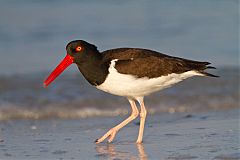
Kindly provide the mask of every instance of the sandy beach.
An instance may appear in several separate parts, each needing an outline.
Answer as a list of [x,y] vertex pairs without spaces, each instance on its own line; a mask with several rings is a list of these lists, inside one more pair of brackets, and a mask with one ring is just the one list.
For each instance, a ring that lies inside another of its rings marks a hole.
[[135,144],[139,125],[137,119],[119,132],[115,140],[111,144],[103,143],[96,145],[93,141],[102,135],[111,127],[115,125],[125,118],[120,116],[114,117],[100,117],[70,120],[56,119],[48,119],[35,121],[21,120],[13,120],[0,123],[1,132],[0,133],[0,159],[35,159],[39,160],[44,159],[118,159],[162,159],[173,160],[196,159],[217,159],[221,160],[230,159],[240,159],[239,134],[239,109],[195,113],[177,113],[173,114],[163,113],[148,116],[144,138],[144,143],[139,145]]

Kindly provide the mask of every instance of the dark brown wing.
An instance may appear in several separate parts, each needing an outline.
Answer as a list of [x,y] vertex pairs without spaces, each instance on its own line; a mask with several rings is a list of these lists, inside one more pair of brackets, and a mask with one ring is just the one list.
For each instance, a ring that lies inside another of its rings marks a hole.
[[124,60],[128,60],[132,58],[142,58],[147,57],[152,54],[150,53],[152,52],[147,52],[147,50],[135,48],[116,48],[118,49],[113,49],[102,52],[103,58],[104,56],[104,61],[113,60],[113,59]]
[[134,75],[138,77],[147,77],[152,78],[159,77],[165,75],[167,75],[173,73],[181,73],[185,72],[189,70],[182,62],[179,62],[175,60],[173,61],[166,58],[161,58],[150,56],[148,57],[142,58],[138,58],[131,60],[121,60],[117,61],[115,67],[118,71],[119,73],[128,74]]
[[107,61],[115,59],[119,59],[116,63],[115,68],[121,73],[134,75],[138,77],[146,77],[153,78],[174,73],[178,73],[178,74],[193,70],[197,71],[208,76],[215,76],[205,72],[203,71],[208,68],[213,68],[215,67],[206,66],[210,64],[209,62],[202,62],[194,61],[176,57],[169,56],[158,52],[144,49],[130,48],[122,48],[118,49],[110,50],[103,52],[103,54],[106,62]]

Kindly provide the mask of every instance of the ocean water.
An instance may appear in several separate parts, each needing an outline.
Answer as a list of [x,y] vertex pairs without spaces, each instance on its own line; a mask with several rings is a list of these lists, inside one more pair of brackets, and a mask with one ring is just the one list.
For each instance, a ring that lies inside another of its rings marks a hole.
[[193,0],[151,1],[140,0],[102,1],[95,0],[91,1],[81,0],[78,1],[74,0],[33,1],[29,0],[24,1],[12,0],[0,0],[0,74],[26,73],[51,70],[65,55],[65,46],[69,41],[77,39],[83,39],[96,45],[100,51],[106,50],[111,48],[128,47],[134,47],[147,48],[175,56],[202,61],[209,61],[215,66],[238,66],[239,42],[239,10],[238,0],[221,0],[213,1],[205,0],[197,1]]
[[[48,73],[20,74],[0,76],[0,120],[19,119],[32,119],[55,118],[81,118],[97,116],[111,116],[128,114],[130,107],[126,98],[111,95],[97,89],[89,84],[78,71],[68,72],[62,75],[47,88],[43,88],[42,83]],[[230,109],[239,107],[239,69],[237,68],[220,68],[213,72],[221,77],[220,78],[202,77],[194,77],[186,80],[172,87],[146,97],[145,102],[149,113],[170,112],[168,113],[185,112],[192,112],[227,109]]]
[[108,94],[97,90],[86,82],[77,69],[73,66],[68,69],[47,89],[42,88],[42,83],[49,73],[65,55],[65,45],[70,41],[76,39],[83,39],[95,44],[100,51],[112,48],[127,47],[134,47],[147,48],[175,56],[202,61],[208,61],[219,69],[212,72],[221,76],[220,78],[206,78],[202,77],[189,79],[173,87],[146,97],[146,104],[150,113],[165,112],[188,112],[224,109],[239,107],[239,46],[238,30],[239,20],[238,9],[239,1],[235,0],[228,1],[224,0],[212,1],[207,0],[195,1],[191,0],[179,1],[129,1],[125,0],[119,1],[88,1],[84,0],[76,1],[34,1],[2,0],[0,4],[0,120],[21,119],[66,118],[81,118],[97,116],[111,116],[129,113],[130,108],[126,99]]

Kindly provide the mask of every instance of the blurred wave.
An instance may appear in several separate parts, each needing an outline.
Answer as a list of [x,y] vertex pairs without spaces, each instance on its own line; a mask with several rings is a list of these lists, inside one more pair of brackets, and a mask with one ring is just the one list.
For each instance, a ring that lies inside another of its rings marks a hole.
[[[126,115],[130,110],[129,104],[125,98],[111,95],[98,90],[94,87],[88,84],[86,80],[78,73],[69,72],[60,77],[50,86],[46,89],[42,87],[42,82],[49,73],[43,72],[38,73],[6,75],[0,75],[0,121],[15,119],[33,119],[56,118],[82,118],[98,116],[107,116]],[[229,109],[239,107],[239,81],[240,76],[239,72],[239,68],[219,68],[215,74],[220,75],[220,78],[197,77],[186,80],[168,89],[158,92],[146,97],[146,105],[150,113],[169,112],[169,113],[182,112],[190,112],[214,110]]]

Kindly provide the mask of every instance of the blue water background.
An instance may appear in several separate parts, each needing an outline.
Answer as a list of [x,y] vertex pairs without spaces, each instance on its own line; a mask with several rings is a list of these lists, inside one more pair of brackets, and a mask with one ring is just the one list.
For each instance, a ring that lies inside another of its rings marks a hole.
[[161,1],[129,0],[113,1],[107,0],[103,1],[71,0],[34,1],[30,0],[21,1],[15,0],[1,0],[0,5],[0,120],[5,120],[17,118],[31,118],[35,119],[49,117],[72,118],[126,114],[129,109],[129,105],[126,99],[110,95],[97,90],[86,82],[74,65],[68,69],[47,89],[42,88],[42,82],[65,55],[65,45],[70,41],[76,39],[83,39],[96,45],[100,51],[112,48],[129,47],[147,48],[176,56],[203,61],[208,61],[218,68],[214,73],[221,76],[217,79],[209,78],[194,78],[169,89],[156,93],[151,96],[146,97],[146,103],[149,113],[154,112],[192,112],[235,108],[239,106],[239,1],[235,0],[170,0]]
[[4,74],[25,73],[50,70],[65,56],[65,45],[70,41],[76,39],[83,39],[95,44],[100,51],[112,48],[121,47],[135,47],[148,48],[173,55],[197,60],[210,61],[216,66],[238,66],[239,58],[239,0],[203,0],[199,1],[193,0],[165,0],[161,1],[129,0],[113,1],[109,0],[101,1],[95,0],[91,1],[85,0],[54,0],[50,1],[44,0],[40,1],[24,0],[26,1],[12,0],[0,0],[0,74]]

